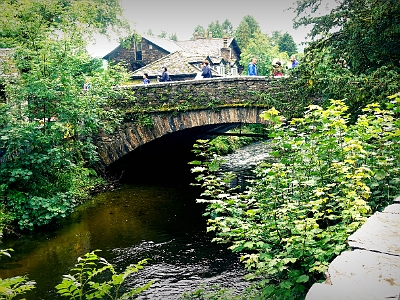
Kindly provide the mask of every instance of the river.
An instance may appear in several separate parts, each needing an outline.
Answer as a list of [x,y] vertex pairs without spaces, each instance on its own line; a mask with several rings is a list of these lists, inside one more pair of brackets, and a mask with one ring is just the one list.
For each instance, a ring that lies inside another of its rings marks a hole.
[[[204,204],[197,204],[195,199],[199,197],[200,191],[183,180],[181,184],[162,184],[158,182],[126,183],[114,190],[97,195],[80,207],[69,217],[45,229],[17,238],[3,238],[2,249],[13,248],[12,258],[2,257],[0,267],[0,278],[26,275],[29,279],[37,281],[37,287],[26,295],[27,300],[45,300],[64,299],[56,293],[55,287],[76,263],[79,256],[97,249],[102,250],[98,254],[114,265],[119,274],[127,266],[146,258],[151,259],[142,271],[128,278],[124,287],[128,289],[142,285],[151,280],[155,281],[151,288],[140,295],[138,299],[179,299],[183,292],[191,292],[202,285],[209,286],[218,285],[240,291],[249,284],[243,278],[245,271],[238,255],[233,254],[227,249],[227,245],[212,244],[213,233],[206,233],[206,218],[202,215],[205,209]],[[265,159],[265,153],[260,150],[260,143],[240,150],[240,152],[227,157],[227,163],[237,165],[237,161],[251,166],[251,161]]]

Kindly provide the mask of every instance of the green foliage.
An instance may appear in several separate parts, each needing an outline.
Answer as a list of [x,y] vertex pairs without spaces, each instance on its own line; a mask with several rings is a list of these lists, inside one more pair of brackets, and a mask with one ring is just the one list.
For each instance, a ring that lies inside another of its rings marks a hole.
[[[13,299],[18,296],[22,295],[31,290],[35,288],[36,282],[34,281],[28,281],[27,276],[17,276],[12,278],[0,279],[0,298],[3,299],[9,300]],[[0,255],[11,257],[8,251],[13,251],[13,249],[0,249]]]
[[167,32],[163,30],[161,32],[157,37],[162,38],[166,38],[167,36]]
[[221,24],[223,31],[223,36],[229,37],[233,37],[234,36],[234,32],[232,23],[227,19]]
[[194,31],[193,35],[198,35],[196,36],[201,37],[205,36],[206,32],[205,28],[203,26],[199,25],[194,29]]
[[352,0],[329,3],[330,14],[328,13],[318,0],[303,0],[297,2],[297,8],[295,8],[297,15],[294,24],[296,28],[303,25],[312,25],[310,37],[318,37],[318,39],[312,42],[310,46],[312,49],[319,50],[330,47],[336,58],[344,58],[354,72],[358,74],[371,72],[385,66],[392,68],[400,68],[400,52],[399,48],[400,32],[400,22],[398,17],[400,10],[397,0]]
[[259,24],[255,19],[254,17],[250,15],[245,15],[247,16],[244,16],[236,30],[235,35],[238,44],[241,49],[244,49],[247,45],[250,39],[256,38],[255,37],[256,32],[261,32],[261,30]]
[[7,300],[16,298],[17,296],[22,295],[31,290],[35,288],[36,282],[32,281],[28,281],[28,278],[25,276],[18,276],[4,279],[0,279],[0,295],[1,299],[7,299]]
[[150,115],[146,114],[141,114],[138,116],[137,123],[137,124],[146,127],[150,127],[150,129],[153,125],[153,121]]
[[398,92],[398,83],[400,79],[400,74],[398,70],[385,66],[379,68],[367,74],[357,74],[353,72],[352,68],[344,67],[338,64],[338,58],[335,53],[330,47],[322,49],[311,49],[307,48],[304,57],[301,59],[301,63],[294,69],[289,70],[292,79],[284,80],[280,80],[281,87],[287,89],[283,98],[296,102],[306,99],[314,100],[323,107],[329,106],[329,99],[343,99],[349,108],[350,118],[351,123],[354,123],[358,115],[362,113],[362,109],[374,101],[383,106],[388,96]]
[[47,38],[49,32],[56,33],[63,33],[73,37],[78,42],[78,38],[84,47],[94,33],[100,33],[105,34],[111,29],[117,32],[122,28],[128,28],[128,23],[122,16],[122,8],[118,1],[96,0],[79,0],[71,2],[67,2],[62,0],[49,0],[45,2],[38,0],[6,0],[1,2],[0,17],[1,39],[1,43],[7,47],[12,48],[23,44],[31,49],[37,49],[45,44],[40,42],[43,38]]
[[208,26],[207,31],[212,33],[212,37],[215,38],[222,38],[224,35],[224,31],[222,26],[219,22],[218,19],[216,22],[212,21]]
[[293,39],[293,38],[290,34],[286,32],[281,37],[278,42],[279,48],[279,52],[286,52],[289,56],[297,53],[297,46]]
[[246,46],[248,42],[250,37],[251,37],[251,33],[249,25],[245,20],[242,20],[239,24],[238,28],[236,29],[235,36],[237,42],[240,49],[244,49]]
[[376,104],[372,104],[365,108],[364,112],[352,126],[348,121],[347,107],[343,101],[331,101],[331,105],[325,110],[316,105],[310,106],[303,118],[294,118],[284,127],[278,113],[274,108],[261,115],[274,125],[271,133],[273,150],[277,162],[261,164],[256,171],[257,177],[245,193],[237,193],[227,189],[223,179],[216,176],[219,157],[210,153],[204,140],[195,149],[202,157],[213,158],[206,163],[198,162],[193,172],[200,174],[196,179],[204,189],[200,202],[207,202],[208,230],[216,232],[215,242],[228,243],[232,251],[242,253],[242,260],[249,271],[248,279],[258,279],[262,290],[260,297],[264,299],[301,299],[313,283],[321,279],[330,261],[345,249],[348,236],[361,226],[369,215],[390,203],[399,192],[400,169],[399,150],[400,124],[397,119],[400,109],[400,95],[393,95],[385,111]]
[[278,45],[279,51],[280,52],[284,52],[289,56],[290,56],[297,53],[297,46],[294,41],[292,36],[288,33],[286,31],[283,35],[280,31],[273,31],[271,41],[272,45]]
[[170,39],[168,40],[177,41],[178,41],[178,37],[177,37],[176,33],[172,33],[174,34],[170,34],[168,38]]
[[244,296],[235,294],[235,291],[230,289],[221,288],[220,286],[214,286],[210,287],[204,286],[200,286],[200,287],[193,291],[189,292],[184,292],[180,298],[178,299],[181,300],[197,299],[208,300],[237,300],[241,299],[245,300],[250,298],[244,298]]
[[122,285],[128,276],[143,269],[143,265],[147,263],[146,259],[141,261],[136,264],[128,266],[123,272],[119,274],[115,271],[114,267],[103,258],[99,257],[95,252],[100,250],[96,250],[86,254],[82,257],[78,258],[78,262],[73,269],[71,269],[72,274],[64,275],[64,279],[60,284],[56,286],[57,293],[64,297],[71,299],[130,299],[138,295],[149,288],[153,282],[150,282],[141,287],[135,288],[128,292],[124,293],[120,291]]
[[[7,113],[0,114],[0,148],[5,151],[0,168],[0,197],[2,204],[2,214],[11,218],[23,229],[45,224],[56,218],[63,217],[70,213],[82,198],[87,197],[91,189],[104,181],[99,179],[92,167],[98,159],[93,137],[102,130],[109,132],[121,121],[121,113],[110,108],[112,103],[120,100],[125,92],[113,89],[128,77],[118,66],[103,69],[101,60],[91,58],[85,48],[87,41],[93,33],[102,32],[110,26],[120,26],[124,21],[117,16],[121,11],[117,2],[111,4],[106,1],[79,1],[66,5],[63,1],[51,0],[45,1],[2,1],[0,42],[13,48],[13,62],[19,73],[18,77],[4,79],[6,103],[1,109]],[[81,90],[85,83],[90,83],[91,89]]]
[[[95,253],[101,250],[95,250],[78,258],[78,262],[68,275],[64,275],[62,282],[56,286],[57,293],[64,297],[71,299],[131,299],[146,290],[150,288],[153,283],[152,281],[140,287],[134,288],[127,292],[122,292],[122,287],[127,277],[134,273],[138,273],[149,260],[145,259],[135,264],[129,265],[122,273],[118,274],[112,265]],[[35,288],[36,281],[28,281],[27,276],[17,276],[12,278],[0,279],[0,298],[9,300],[18,297]],[[1,249],[0,255],[5,255],[10,257],[9,251],[13,251],[13,249]]]
[[271,42],[267,36],[259,31],[253,34],[253,38],[249,38],[247,42],[246,41],[246,46],[242,48],[240,63],[241,65],[246,66],[245,70],[243,72],[247,74],[247,66],[254,56],[257,60],[257,70],[259,75],[269,76],[271,70],[272,62],[274,58],[279,56],[278,46],[272,46]]
[[239,136],[218,136],[209,142],[210,151],[219,155],[225,155],[231,153],[240,148],[244,146],[263,139],[262,137],[256,137],[240,136],[240,134],[264,134],[263,125],[257,124],[250,124],[239,128],[235,128],[227,132],[230,133],[235,133]]

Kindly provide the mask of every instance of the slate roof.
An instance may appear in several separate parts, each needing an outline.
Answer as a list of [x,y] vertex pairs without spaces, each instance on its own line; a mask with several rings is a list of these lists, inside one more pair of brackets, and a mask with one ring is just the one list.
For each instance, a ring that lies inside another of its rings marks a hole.
[[152,43],[162,48],[167,51],[167,52],[172,53],[176,51],[182,50],[182,48],[173,41],[168,39],[155,37],[153,36],[146,35],[142,35],[142,37],[146,39]]
[[[211,56],[217,57],[220,56],[220,52],[223,45],[223,38],[199,38],[195,40],[181,41],[174,42],[178,45],[185,51],[189,52],[196,55],[203,55],[204,57]],[[227,46],[229,46],[234,38],[227,38]]]
[[161,75],[164,67],[167,67],[168,73],[171,75],[183,75],[194,74],[199,72],[202,70],[197,66],[206,58],[203,56],[199,56],[193,55],[184,51],[180,50],[170,54],[141,68],[131,73],[131,77],[142,77],[144,73],[148,73],[149,77],[157,76]]
[[[184,75],[195,74],[201,71],[200,65],[206,58],[214,64],[222,62],[222,58],[220,55],[221,49],[224,45],[224,38],[200,38],[196,40],[180,41],[176,42],[169,40],[151,37],[148,40],[156,44],[161,47],[167,45],[171,51],[174,47],[167,43],[174,43],[179,49],[164,57],[130,73],[132,78],[141,78],[145,72],[151,77],[162,75],[163,67],[167,67],[168,72],[171,76],[178,75]],[[229,46],[233,40],[233,38],[227,38],[227,46]],[[211,69],[214,76],[219,76],[215,70]],[[155,38],[152,41],[151,38]]]

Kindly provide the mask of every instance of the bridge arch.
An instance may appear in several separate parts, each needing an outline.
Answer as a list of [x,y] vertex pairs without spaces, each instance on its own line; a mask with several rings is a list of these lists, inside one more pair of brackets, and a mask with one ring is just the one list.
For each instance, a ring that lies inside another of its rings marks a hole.
[[150,114],[153,125],[148,127],[126,122],[116,133],[109,135],[103,134],[98,136],[97,140],[98,152],[100,156],[101,169],[106,169],[120,160],[133,151],[155,140],[165,137],[170,137],[175,136],[175,140],[184,139],[193,144],[198,139],[205,139],[214,137],[216,132],[225,132],[240,124],[265,123],[260,117],[261,112],[266,108],[258,107],[225,107],[217,109],[205,109],[176,112],[163,113],[159,112]]

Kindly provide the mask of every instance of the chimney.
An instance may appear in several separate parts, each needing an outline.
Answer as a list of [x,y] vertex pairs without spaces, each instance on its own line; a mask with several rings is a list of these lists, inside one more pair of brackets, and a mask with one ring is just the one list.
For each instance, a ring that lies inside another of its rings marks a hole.
[[211,40],[212,36],[212,32],[210,30],[208,33],[208,36]]
[[198,36],[197,32],[194,32],[193,36],[193,40],[197,40]]
[[223,39],[223,48],[220,49],[220,54],[223,59],[228,62],[231,58],[231,50],[228,46],[228,37],[224,36]]
[[228,40],[227,36],[224,36],[223,39],[223,48],[228,48]]

